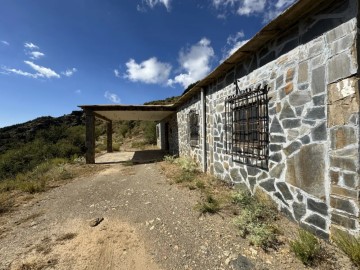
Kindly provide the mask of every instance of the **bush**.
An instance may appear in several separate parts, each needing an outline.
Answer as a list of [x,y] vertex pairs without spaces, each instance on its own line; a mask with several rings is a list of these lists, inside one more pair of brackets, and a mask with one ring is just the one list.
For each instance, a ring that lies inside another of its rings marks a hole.
[[319,242],[317,238],[312,234],[302,229],[300,229],[298,233],[298,238],[290,243],[291,249],[300,260],[306,265],[312,265],[315,261],[315,259],[319,257],[321,249],[320,243]]
[[334,235],[333,239],[336,244],[343,252],[347,254],[353,263],[360,269],[360,237],[355,237],[345,232],[339,230],[338,229]]
[[241,211],[238,217],[234,219],[234,224],[239,230],[242,237],[245,238],[247,237],[253,245],[259,246],[266,250],[269,248],[276,248],[277,244],[277,229],[272,223],[277,219],[278,215],[276,209],[266,203],[260,202],[247,191],[239,191],[239,192],[232,194],[232,202],[242,207]]
[[208,194],[203,201],[198,203],[196,207],[202,214],[208,213],[213,214],[218,212],[222,209],[221,208],[219,201],[212,196],[214,195]]

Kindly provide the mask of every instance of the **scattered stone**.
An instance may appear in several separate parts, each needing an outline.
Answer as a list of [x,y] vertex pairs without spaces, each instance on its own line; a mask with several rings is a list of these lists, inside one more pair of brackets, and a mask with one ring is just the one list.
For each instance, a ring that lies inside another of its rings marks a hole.
[[99,217],[97,218],[96,218],[90,221],[89,224],[90,227],[95,227],[99,225],[104,219],[103,217]]

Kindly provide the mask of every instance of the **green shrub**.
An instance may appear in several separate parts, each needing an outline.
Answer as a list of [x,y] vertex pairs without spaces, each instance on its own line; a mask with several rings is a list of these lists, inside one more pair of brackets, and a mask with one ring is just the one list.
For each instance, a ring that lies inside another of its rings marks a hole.
[[194,172],[186,171],[181,171],[180,174],[175,177],[175,182],[177,183],[192,182],[194,180],[196,176]]
[[251,193],[246,190],[244,190],[236,193],[232,194],[231,198],[233,203],[238,205],[242,208],[239,214],[234,220],[235,226],[239,229],[240,233],[243,238],[248,238],[251,244],[262,247],[265,251],[269,248],[276,248],[277,242],[277,229],[272,223],[277,219],[278,215],[277,210],[271,206],[265,203],[258,201],[255,197],[251,196]]
[[213,214],[218,212],[222,209],[221,208],[219,201],[212,196],[214,195],[208,194],[203,201],[198,203],[195,207],[196,208],[203,214],[208,213]]
[[40,192],[44,192],[46,189],[46,183],[45,179],[40,179],[38,180],[33,180],[20,182],[18,185],[18,189],[20,189],[20,190],[31,194]]
[[337,230],[333,237],[333,239],[337,246],[345,253],[346,253],[353,263],[360,269],[360,237],[356,237],[349,234],[345,232],[338,230]]
[[241,206],[248,206],[254,204],[256,201],[256,199],[252,196],[250,192],[246,190],[241,190],[237,192],[232,194],[231,199],[232,197],[232,202]]
[[176,156],[172,155],[168,155],[164,156],[164,161],[165,161],[172,164],[173,163],[175,162],[176,158]]
[[317,238],[312,234],[302,229],[300,229],[298,233],[298,238],[290,243],[291,249],[300,260],[306,265],[312,265],[319,256],[321,251],[321,247],[319,242]]
[[174,163],[180,166],[181,169],[185,171],[192,172],[197,172],[198,170],[198,166],[196,162],[189,158],[183,157],[175,159]]
[[197,180],[195,184],[198,189],[204,190],[206,187],[204,182],[200,180]]

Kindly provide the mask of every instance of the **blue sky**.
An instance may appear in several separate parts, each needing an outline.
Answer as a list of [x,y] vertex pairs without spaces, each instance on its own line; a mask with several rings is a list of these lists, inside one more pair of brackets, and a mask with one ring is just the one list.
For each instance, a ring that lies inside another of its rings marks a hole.
[[77,105],[88,104],[138,104],[181,94],[187,85],[203,78],[222,61],[254,35],[270,20],[294,2],[293,0],[95,0],[0,0],[0,127],[23,122],[42,116],[59,116],[77,109]]

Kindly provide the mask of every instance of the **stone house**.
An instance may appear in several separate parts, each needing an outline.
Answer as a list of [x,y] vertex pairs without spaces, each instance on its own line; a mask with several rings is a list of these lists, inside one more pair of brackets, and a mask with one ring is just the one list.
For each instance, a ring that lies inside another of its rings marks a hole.
[[300,0],[267,25],[255,36],[181,97],[173,107],[176,111],[159,122],[157,129],[159,146],[173,154],[191,157],[199,163],[204,171],[231,183],[244,183],[252,193],[259,188],[269,194],[281,211],[304,227],[326,239],[334,228],[346,229],[353,233],[359,233],[359,82],[359,16],[360,6],[358,0]]

